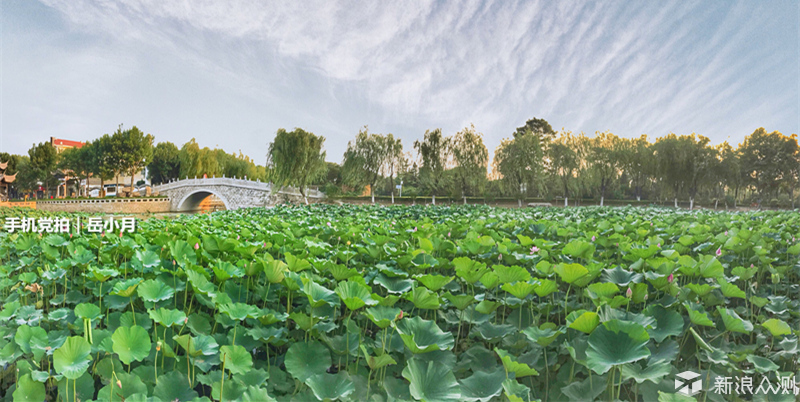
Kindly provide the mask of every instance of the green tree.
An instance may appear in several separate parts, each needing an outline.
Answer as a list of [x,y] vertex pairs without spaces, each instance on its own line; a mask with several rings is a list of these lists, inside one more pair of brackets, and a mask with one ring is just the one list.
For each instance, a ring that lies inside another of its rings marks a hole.
[[544,150],[539,136],[529,133],[517,136],[511,140],[504,139],[496,150],[494,160],[494,169],[499,174],[506,192],[516,196],[519,206],[522,206],[522,201],[530,191],[540,183],[541,175],[544,170],[543,160]]
[[155,147],[153,153],[153,157],[148,167],[148,177],[151,183],[165,183],[180,177],[180,152],[176,145],[170,142],[160,142]]
[[154,137],[150,134],[145,134],[135,126],[121,132],[121,128],[115,136],[119,135],[118,141],[120,166],[121,171],[127,172],[130,176],[131,181],[130,186],[133,189],[135,174],[142,170],[146,166],[148,165],[153,156],[153,145]]
[[375,185],[380,177],[381,171],[388,159],[389,141],[390,137],[394,147],[394,141],[393,137],[386,136],[379,134],[370,134],[366,126],[359,131],[354,141],[350,141],[344,154],[344,158],[342,166],[342,175],[346,184],[353,187],[360,188],[365,185],[369,185],[373,204],[374,198]]
[[89,148],[89,143],[80,148],[75,147],[66,149],[61,154],[58,166],[67,176],[70,172],[76,178],[75,182],[79,195],[85,195],[79,186],[80,180],[84,179],[88,180],[88,178],[91,173],[90,159],[89,154],[91,151]]
[[49,188],[57,182],[53,174],[57,167],[58,159],[58,154],[55,148],[49,142],[43,142],[36,145],[34,144],[28,152],[30,160],[30,168],[35,172],[37,180],[41,181],[45,189],[45,195],[49,194]]
[[793,174],[796,168],[798,149],[797,136],[786,136],[777,131],[769,133],[762,127],[758,129],[748,136],[740,146],[741,164],[744,170],[746,183],[756,189],[758,193],[758,201],[759,207],[765,196],[775,195],[782,184],[789,183],[793,186],[796,178]]
[[279,188],[288,185],[297,187],[307,205],[306,186],[321,177],[325,175],[327,167],[325,161],[326,154],[323,150],[324,138],[298,128],[290,132],[282,128],[277,131],[275,139],[269,146],[267,161],[267,166],[270,170],[270,177]]
[[700,190],[711,181],[712,177],[713,169],[716,158],[715,150],[709,146],[710,140],[706,137],[693,134],[678,137],[682,144],[684,158],[683,162],[685,165],[682,170],[685,174],[686,185],[690,201],[690,205],[689,210],[693,209],[695,198]]
[[642,194],[644,185],[652,175],[654,170],[653,155],[653,149],[645,134],[637,138],[627,140],[623,140],[623,151],[621,157],[622,167],[627,174],[630,180],[630,186],[637,201],[641,201]]
[[597,132],[595,137],[590,139],[587,155],[588,165],[599,188],[600,198],[600,206],[604,206],[604,200],[607,189],[613,180],[617,177],[620,166],[621,147],[622,143],[620,138],[609,132]]
[[101,185],[100,196],[105,197],[105,181],[113,178],[115,174],[114,161],[112,157],[114,145],[110,135],[106,134],[92,142],[84,145],[87,150],[86,153],[89,165],[89,169],[93,176],[101,179]]
[[685,182],[684,161],[685,157],[682,153],[678,137],[674,134],[670,134],[663,137],[658,137],[653,147],[655,160],[656,160],[658,176],[664,185],[672,189],[675,208],[678,207],[677,200],[681,190]]
[[450,140],[442,135],[441,129],[437,129],[431,130],[427,130],[422,141],[415,141],[414,146],[418,153],[421,161],[419,168],[419,180],[421,185],[428,193],[432,195],[432,204],[435,205],[435,196],[445,187],[446,181],[443,177],[444,170],[450,153]]
[[556,131],[551,126],[545,119],[541,119],[534,117],[534,118],[527,120],[524,126],[517,128],[514,133],[514,138],[523,135],[527,133],[531,133],[539,137],[540,143],[548,142],[555,139],[557,135]]
[[222,164],[218,157],[217,152],[206,147],[201,149],[194,138],[183,145],[179,153],[180,169],[180,177],[196,177],[206,175],[207,177],[222,176],[224,173]]
[[558,138],[550,145],[548,151],[550,163],[549,168],[551,174],[557,176],[563,190],[564,206],[567,207],[571,188],[574,181],[573,179],[580,168],[585,151],[582,146],[584,142],[570,132],[562,132]]
[[392,197],[394,203],[395,185],[394,177],[402,170],[406,163],[402,143],[400,137],[396,138],[391,134],[387,134],[385,142],[386,152],[382,170],[389,180],[390,192]]
[[482,133],[476,132],[474,125],[470,125],[457,133],[452,137],[450,146],[454,164],[455,181],[466,205],[466,198],[468,194],[479,194],[486,180],[486,176],[488,161],[488,151],[483,141],[483,137]]

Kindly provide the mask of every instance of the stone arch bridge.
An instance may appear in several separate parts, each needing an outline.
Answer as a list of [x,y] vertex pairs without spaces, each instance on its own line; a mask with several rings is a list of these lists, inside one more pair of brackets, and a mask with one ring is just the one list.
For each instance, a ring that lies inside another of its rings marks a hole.
[[[258,181],[223,177],[221,178],[199,178],[178,180],[154,186],[153,190],[162,195],[168,196],[170,200],[171,211],[195,211],[200,209],[202,203],[210,197],[215,196],[224,204],[227,210],[251,207],[269,207],[282,202],[303,202],[302,196],[296,189],[288,187],[276,191],[272,184]],[[317,190],[308,189],[306,193],[309,202],[316,202],[325,198],[324,194]]]

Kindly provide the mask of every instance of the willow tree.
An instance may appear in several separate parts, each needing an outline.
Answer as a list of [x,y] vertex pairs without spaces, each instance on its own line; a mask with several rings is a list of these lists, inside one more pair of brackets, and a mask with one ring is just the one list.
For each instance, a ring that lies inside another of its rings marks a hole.
[[557,176],[560,180],[563,189],[564,207],[568,207],[568,200],[570,193],[570,189],[574,183],[573,179],[581,165],[585,151],[582,146],[583,142],[580,137],[575,136],[570,132],[562,132],[558,138],[549,145],[548,154],[550,162],[549,168],[550,173]]
[[380,134],[370,134],[366,126],[359,131],[354,141],[350,141],[344,154],[344,158],[342,166],[342,173],[344,182],[349,186],[358,187],[369,185],[373,204],[374,202],[374,191],[376,183],[381,176],[381,170],[385,163],[388,155],[389,139],[391,137],[392,147],[394,144],[394,140],[390,133],[388,137]]
[[488,150],[484,144],[482,134],[476,131],[474,125],[470,125],[457,133],[450,140],[450,146],[451,152],[455,166],[454,171],[457,184],[460,188],[462,195],[464,204],[466,204],[467,192],[478,192],[486,180],[487,167],[488,161]]
[[285,186],[294,186],[298,188],[306,204],[308,204],[306,192],[306,186],[325,175],[327,167],[325,160],[326,153],[323,151],[324,137],[296,128],[291,133],[282,128],[277,131],[275,139],[269,146],[267,157],[267,167],[270,171],[270,178],[279,189]]
[[621,148],[622,144],[620,138],[609,132],[598,133],[589,141],[588,160],[589,167],[599,185],[600,195],[600,206],[604,206],[604,198],[607,189],[616,176],[621,165],[620,160]]
[[421,161],[419,169],[419,178],[422,185],[432,196],[432,204],[435,205],[435,199],[436,195],[444,186],[446,182],[443,175],[450,150],[450,140],[442,135],[441,129],[438,128],[433,130],[426,130],[422,141],[415,141],[414,146],[418,153]]
[[507,192],[516,195],[520,207],[528,191],[533,189],[541,181],[539,176],[542,174],[544,167],[542,162],[544,154],[543,146],[540,137],[531,132],[517,135],[511,140],[503,140],[496,150],[494,160],[494,170],[501,175],[501,179]]

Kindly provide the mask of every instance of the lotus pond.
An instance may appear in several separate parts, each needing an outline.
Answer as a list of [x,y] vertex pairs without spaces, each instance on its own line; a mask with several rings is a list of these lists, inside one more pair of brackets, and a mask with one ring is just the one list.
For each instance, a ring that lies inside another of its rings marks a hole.
[[[0,391],[3,400],[49,401],[334,400],[519,401],[656,400],[795,400],[792,393],[766,394],[756,389],[764,377],[774,384],[798,373],[800,214],[789,212],[724,213],[645,208],[497,209],[485,207],[362,207],[319,205],[242,210],[139,221],[135,234],[0,234]],[[753,377],[753,395],[728,396],[713,391],[717,377]],[[691,397],[676,393],[675,376],[685,370],[699,373],[703,391]],[[3,210],[0,217],[19,216],[20,210]]]

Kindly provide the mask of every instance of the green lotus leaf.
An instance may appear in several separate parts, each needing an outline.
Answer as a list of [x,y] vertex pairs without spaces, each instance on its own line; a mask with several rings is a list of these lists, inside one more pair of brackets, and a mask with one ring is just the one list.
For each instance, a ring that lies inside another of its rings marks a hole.
[[607,269],[603,270],[602,279],[606,282],[614,283],[616,285],[625,287],[632,283],[637,283],[641,282],[643,278],[642,274],[632,272],[624,269],[620,266],[617,266],[613,269]]
[[272,344],[280,341],[285,339],[288,332],[287,328],[283,327],[257,327],[255,328],[251,328],[246,330],[247,334],[257,340],[261,340],[263,342]]
[[340,281],[348,279],[354,276],[358,275],[358,271],[354,268],[349,268],[344,265],[338,264],[332,264],[327,267],[328,273],[329,271],[336,281]]
[[326,373],[316,374],[308,378],[306,382],[316,397],[321,400],[334,400],[347,397],[355,391],[355,385],[346,372],[341,371],[336,374],[330,374]]
[[229,316],[233,320],[238,321],[242,321],[248,318],[256,318],[261,315],[261,311],[255,306],[243,303],[230,303],[230,304],[219,305],[219,311]]
[[147,302],[155,303],[172,298],[175,292],[173,288],[160,281],[151,279],[143,282],[138,286],[138,295]]
[[504,369],[498,367],[492,371],[480,371],[474,372],[471,376],[459,381],[462,392],[461,399],[467,401],[474,401],[487,402],[499,395],[503,390],[503,382],[507,377]]
[[561,388],[561,392],[568,397],[571,402],[592,401],[596,400],[606,389],[606,376],[591,376],[580,382],[574,381],[565,387]]
[[373,279],[373,283],[377,284],[385,288],[389,293],[400,294],[405,293],[410,290],[413,286],[413,281],[408,279],[396,278],[390,278],[383,274],[379,274]]
[[[563,248],[562,253],[576,258],[580,258],[586,260],[590,260],[592,257],[595,250],[595,246],[591,243],[586,242],[581,240],[574,240],[570,242]],[[570,282],[566,281],[564,282],[571,283]]]
[[158,382],[153,391],[153,397],[163,401],[176,401],[185,402],[190,401],[198,397],[197,392],[192,389],[186,375],[176,370],[170,371],[158,377]]
[[769,359],[760,356],[752,355],[747,355],[746,360],[752,363],[756,372],[764,374],[774,372],[776,372],[780,367]]
[[221,282],[233,278],[239,278],[243,277],[245,273],[243,269],[228,262],[219,260],[212,268],[217,281]]
[[496,265],[492,267],[492,271],[497,277],[499,283],[504,284],[514,282],[525,282],[531,279],[531,276],[529,272],[523,268],[519,266],[512,266]]
[[537,370],[524,363],[515,360],[513,356],[503,349],[494,348],[495,353],[500,357],[506,372],[515,374],[516,378],[519,378],[533,375],[538,376],[539,374]]
[[394,306],[399,299],[400,301],[400,296],[396,295],[388,294],[384,297],[376,293],[372,293],[371,298],[377,301],[379,306],[385,306],[390,307]]
[[119,281],[112,287],[111,294],[123,297],[132,297],[137,287],[143,280],[142,278],[131,278],[131,279]]
[[518,328],[509,324],[494,325],[489,321],[482,323],[472,329],[474,331],[483,339],[491,342],[496,341],[514,332]]
[[669,336],[680,336],[683,332],[684,321],[680,314],[672,310],[669,310],[659,305],[648,306],[647,314],[656,319],[656,323],[654,327],[647,330],[650,335],[656,342],[660,343]]
[[721,277],[724,273],[724,267],[715,257],[709,256],[704,256],[703,260],[698,264],[700,275],[706,278],[716,278]]
[[311,267],[311,263],[304,259],[297,257],[290,253],[285,253],[286,262],[287,266],[290,271],[296,273],[307,269]]
[[690,283],[685,286],[699,296],[703,297],[709,294],[715,287],[709,284],[700,284]]
[[447,276],[427,274],[428,275],[420,275],[416,276],[417,280],[430,290],[436,292],[449,283],[455,278],[451,276]]
[[113,269],[109,268],[102,268],[90,267],[89,272],[87,276],[91,280],[98,282],[104,282],[111,278],[118,276],[119,272]]
[[112,336],[113,346],[114,353],[118,354],[121,361],[126,364],[130,365],[134,361],[141,361],[149,355],[152,346],[150,338],[146,330],[142,326],[135,325],[130,327],[121,327],[117,328]]
[[289,314],[289,318],[301,329],[305,331],[309,331],[315,325],[315,320],[309,315],[295,311]]
[[44,384],[36,381],[32,379],[30,374],[27,374],[20,376],[16,384],[16,388],[13,394],[13,401],[31,401],[40,402],[45,400],[47,395],[46,393]]
[[761,324],[764,328],[768,330],[774,337],[778,336],[791,335],[792,331],[789,325],[785,321],[778,319],[773,318],[767,320]]
[[377,306],[365,309],[365,315],[377,326],[382,329],[386,328],[397,318],[401,311],[399,308],[390,307],[384,306]]
[[336,306],[341,302],[335,292],[328,289],[318,284],[312,280],[304,280],[303,291],[307,296],[310,306],[314,308],[317,308],[327,304],[331,306]]
[[627,321],[612,320],[605,322],[589,335],[588,348],[586,352],[587,360],[587,366],[598,374],[606,374],[612,367],[634,362],[648,357],[651,353],[647,346],[649,336],[643,326]]
[[558,286],[556,282],[548,279],[541,279],[538,284],[535,284],[534,292],[540,297],[545,297],[551,294],[557,290]]
[[302,382],[306,382],[310,378],[315,375],[325,373],[327,369],[331,366],[330,350],[319,342],[313,341],[305,343],[298,342],[290,346],[285,356],[285,361],[286,370],[294,377]]
[[22,325],[17,328],[14,338],[15,343],[19,346],[23,353],[28,354],[33,353],[36,360],[40,360],[45,354],[50,347],[50,343],[46,331],[40,327],[31,327],[27,325]]
[[500,303],[487,300],[483,300],[477,304],[474,310],[480,313],[488,315],[495,311],[500,305]]
[[568,327],[582,332],[588,334],[592,333],[601,322],[597,313],[583,310],[576,311],[571,312],[567,318]]
[[418,316],[412,318],[399,320],[395,324],[398,333],[401,337],[404,343],[412,353],[417,354],[430,352],[436,350],[450,350],[454,344],[454,338],[452,333],[443,331],[438,327],[434,321],[424,320]]
[[172,337],[190,356],[195,357],[203,355],[208,356],[215,355],[218,353],[219,347],[218,343],[213,337],[206,335],[199,335],[196,337],[192,337],[188,335],[183,335],[177,336]]
[[435,293],[423,287],[417,287],[404,296],[407,300],[412,301],[415,307],[421,309],[428,309],[433,310],[438,309],[440,305],[438,295]]
[[271,261],[264,263],[264,270],[267,279],[270,283],[275,284],[282,282],[285,278],[285,274],[288,270],[287,264],[282,261],[278,260],[271,260]]
[[155,310],[149,310],[148,313],[150,317],[153,321],[166,327],[170,327],[174,325],[181,325],[185,323],[187,317],[183,311],[172,309],[160,308]]
[[591,283],[587,288],[587,293],[591,299],[605,298],[611,298],[619,292],[619,288],[616,284],[609,282]]
[[394,365],[398,363],[393,359],[391,355],[387,354],[376,356],[367,355],[365,350],[364,352],[367,363],[371,370],[378,369],[390,365]]
[[583,265],[575,263],[568,264],[560,263],[555,266],[553,270],[558,274],[562,281],[566,283],[571,284],[581,278],[589,274],[589,272]]
[[93,304],[85,303],[81,303],[76,306],[74,310],[74,314],[78,317],[91,320],[94,320],[101,317],[101,311],[99,307]]
[[354,281],[348,281],[346,282],[340,282],[336,287],[335,292],[339,297],[351,311],[357,310],[365,306],[372,306],[378,303],[371,296],[371,289],[367,286],[361,283]]
[[423,251],[415,255],[411,262],[415,265],[419,267],[427,266],[431,267],[432,266],[436,266],[439,261],[429,254]]
[[522,332],[528,339],[539,344],[541,346],[545,347],[549,345],[556,340],[558,336],[564,333],[564,329],[557,329],[546,327],[543,323],[542,328],[533,326],[525,329]]
[[448,291],[447,293],[443,295],[443,298],[447,300],[455,307],[459,310],[463,310],[476,301],[475,300],[474,296],[468,294],[458,295],[454,295]]
[[415,359],[410,359],[402,372],[402,376],[410,382],[409,390],[412,397],[418,400],[433,401],[458,401],[462,398],[460,387],[452,371],[446,366],[440,363],[432,361],[425,362]]
[[657,384],[665,377],[670,374],[673,365],[669,362],[662,361],[648,364],[647,367],[643,368],[637,363],[624,364],[620,368],[623,378],[628,379],[634,379],[639,384],[648,381]]
[[241,398],[244,401],[274,402],[277,400],[268,394],[267,390],[253,386],[249,386],[245,391]]
[[734,311],[730,309],[724,308],[718,305],[717,310],[720,315],[727,330],[733,332],[737,332],[746,334],[753,331],[753,324],[749,321],[743,319]]
[[479,280],[485,273],[489,272],[489,270],[484,263],[478,262],[466,257],[460,257],[453,260],[452,262],[455,268],[456,275],[468,283],[473,284]]
[[242,345],[226,345],[219,348],[221,356],[220,360],[224,362],[224,367],[232,373],[235,374],[242,374],[250,370],[253,366],[252,356]]
[[534,290],[536,286],[527,282],[517,282],[513,284],[506,283],[501,286],[501,289],[509,293],[515,297],[521,299],[523,299],[529,295]]
[[56,372],[71,380],[76,380],[85,373],[92,359],[90,358],[91,347],[87,341],[82,337],[70,337],[53,353],[53,362]]
[[688,303],[684,303],[684,307],[685,307],[689,315],[690,321],[696,325],[699,325],[713,327],[715,326],[713,322],[709,318],[706,312],[695,308],[695,307]]
[[744,291],[742,291],[739,287],[732,283],[727,282],[724,278],[721,277],[717,279],[718,284],[719,282],[720,287],[719,287],[725,297],[746,299],[746,295]]
[[161,262],[159,255],[155,252],[151,250],[136,250],[134,254],[135,259],[142,267],[151,268],[158,266]]
[[492,289],[496,287],[499,283],[499,279],[496,273],[492,271],[486,273],[481,277],[480,281],[484,286],[484,287],[488,289]]

